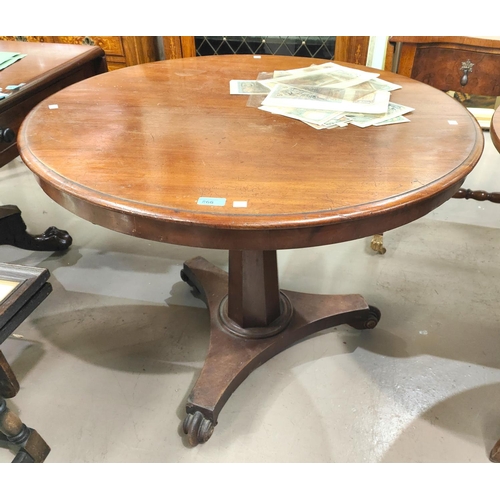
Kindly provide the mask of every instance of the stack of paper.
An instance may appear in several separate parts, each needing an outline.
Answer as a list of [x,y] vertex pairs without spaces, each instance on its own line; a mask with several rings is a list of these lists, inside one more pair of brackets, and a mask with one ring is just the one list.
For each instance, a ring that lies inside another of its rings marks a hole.
[[0,52],[0,70],[4,69],[10,65],[23,58],[27,55],[14,52]]
[[377,78],[379,74],[344,67],[329,61],[328,63],[286,71],[276,71],[270,75],[266,74],[255,80],[231,80],[230,85],[230,94],[247,94],[264,96],[257,107],[264,111],[300,120],[317,129],[327,129],[346,126],[350,124],[363,128],[372,125],[376,126],[410,121],[403,115],[414,110],[413,108],[390,102],[391,92],[402,87]]

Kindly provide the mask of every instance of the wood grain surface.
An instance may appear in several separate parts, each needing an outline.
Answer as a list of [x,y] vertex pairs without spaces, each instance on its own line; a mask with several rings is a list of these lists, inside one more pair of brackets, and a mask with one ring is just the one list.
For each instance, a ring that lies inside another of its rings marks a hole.
[[[290,118],[273,115],[247,105],[248,96],[229,95],[230,79],[256,79],[260,72],[302,67],[325,61],[294,57],[230,55],[178,59],[135,66],[93,77],[62,90],[35,108],[23,123],[18,139],[22,158],[50,197],[77,215],[111,229],[144,238],[183,245],[238,250],[271,250],[322,245],[373,235],[402,225],[421,217],[447,200],[457,191],[482,154],[484,141],[482,131],[473,117],[460,103],[428,85],[384,71],[380,77],[403,86],[392,94],[391,100],[416,109],[408,116],[410,123],[362,129],[351,125],[343,129],[317,130]],[[225,207],[210,207],[197,205],[198,197],[226,198]],[[233,201],[247,201],[247,208],[233,208]],[[48,104],[58,104],[58,109],[49,109]]]
[[[436,37],[422,36],[420,37],[391,37],[391,42],[398,42],[400,46],[400,55],[397,73],[404,75],[420,81],[444,91],[453,91],[486,96],[496,96],[500,94],[499,66],[500,62],[500,37]],[[470,67],[466,79],[462,80],[464,76],[464,65]]]
[[26,83],[22,90],[13,93],[7,98],[0,101],[0,110],[7,109],[16,105],[23,100],[26,94],[31,94],[51,85],[55,81],[68,74],[75,71],[87,62],[96,60],[97,65],[104,56],[104,52],[100,47],[84,45],[50,44],[42,44],[26,42],[8,41],[0,40],[0,51],[27,54],[24,58],[16,62],[0,72],[0,88],[4,88],[8,85]]
[[[0,148],[0,168],[12,160],[20,154],[15,140],[4,141],[1,136],[2,132],[9,129],[17,136],[21,124],[29,111],[45,98],[71,84],[102,72],[106,71],[106,63],[103,50],[98,47],[65,45],[61,44],[43,44],[0,40],[0,51],[27,54],[24,58],[0,71],[0,88],[10,95],[0,101]],[[9,85],[16,85],[22,83],[26,84],[17,90],[10,92],[5,88]]]
[[500,37],[482,37],[460,36],[390,36],[390,42],[399,42],[411,44],[448,44],[457,47],[463,46],[480,47],[485,49],[489,48],[498,49],[500,42]]

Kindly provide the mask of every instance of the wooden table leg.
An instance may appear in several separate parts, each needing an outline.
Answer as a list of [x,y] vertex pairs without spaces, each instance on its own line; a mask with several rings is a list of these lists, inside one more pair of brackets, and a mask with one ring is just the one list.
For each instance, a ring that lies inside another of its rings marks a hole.
[[456,194],[451,198],[460,199],[465,199],[467,200],[472,199],[478,201],[489,201],[493,203],[500,203],[500,193],[496,192],[488,192],[481,190],[476,190],[474,191],[470,189],[460,188]]
[[13,412],[9,410],[4,399],[0,396],[0,432],[4,437],[3,439],[19,448],[19,449],[12,463],[38,463],[43,462],[50,452],[50,448],[36,430],[27,427]]
[[0,350],[0,396],[6,398],[13,398],[18,392],[20,387],[16,377],[11,368],[9,364]]
[[19,384],[10,366],[3,355],[0,350],[0,442],[16,446],[19,449],[12,463],[36,463],[43,462],[49,453],[50,448],[36,430],[29,428],[20,420],[18,416],[8,409],[6,402],[4,398],[10,398],[15,396],[19,389]]
[[[230,252],[229,275],[199,256],[185,263],[181,276],[208,306],[210,317],[210,341],[207,356],[201,373],[188,399],[183,427],[192,446],[205,442],[211,437],[221,409],[234,391],[251,372],[275,355],[312,333],[341,324],[348,324],[357,329],[370,329],[376,326],[380,318],[379,310],[368,305],[360,295],[316,295],[283,290],[278,290],[276,252]],[[252,296],[245,299],[245,290],[252,290]],[[248,271],[240,262],[250,262]],[[235,319],[243,318],[244,326],[238,323]],[[267,269],[264,277],[258,270]],[[228,289],[235,295],[227,297]],[[267,323],[262,321],[262,317],[268,317]],[[275,310],[279,303],[279,316]],[[233,314],[233,306],[237,312]]]

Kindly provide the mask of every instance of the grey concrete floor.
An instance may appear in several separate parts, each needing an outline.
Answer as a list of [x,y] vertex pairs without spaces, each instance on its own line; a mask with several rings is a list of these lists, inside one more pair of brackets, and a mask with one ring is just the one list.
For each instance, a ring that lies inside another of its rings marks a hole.
[[[70,232],[75,242],[65,254],[26,251],[7,246],[0,247],[0,261],[48,268],[53,292],[1,347],[20,381],[21,391],[7,403],[30,426],[36,428],[52,448],[47,463],[115,462],[325,462],[488,462],[488,452],[500,433],[500,205],[452,199],[426,217],[385,234],[386,255],[377,255],[369,249],[370,238],[330,246],[278,252],[281,287],[310,293],[360,293],[383,312],[378,328],[365,333],[343,326],[321,332],[283,352],[253,372],[226,403],[210,442],[190,449],[181,430],[187,397],[201,369],[208,344],[208,315],[202,302],[193,297],[179,276],[183,261],[198,254],[227,269],[227,252],[160,244],[113,232],[78,218],[47,198],[19,157],[0,171],[0,204],[18,204],[31,233],[38,234],[53,224]],[[486,131],[486,149],[480,162],[463,186],[500,192],[500,159]],[[0,463],[12,461],[13,451],[0,448]]]

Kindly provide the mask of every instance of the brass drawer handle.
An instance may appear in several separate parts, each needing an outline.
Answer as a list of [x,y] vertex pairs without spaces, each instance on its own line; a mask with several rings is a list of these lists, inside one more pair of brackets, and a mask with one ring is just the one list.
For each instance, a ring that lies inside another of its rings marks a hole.
[[472,67],[475,65],[469,60],[465,61],[467,62],[462,62],[462,65],[460,69],[463,73],[463,75],[460,81],[460,85],[465,86],[468,82],[468,74],[472,72]]

